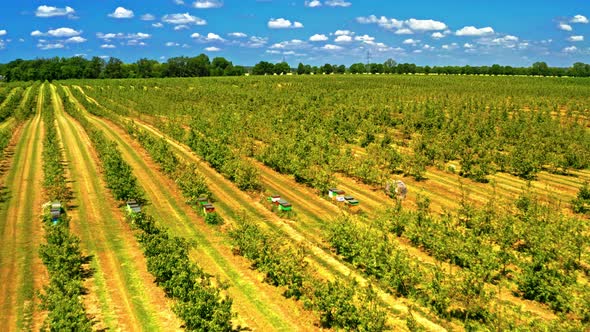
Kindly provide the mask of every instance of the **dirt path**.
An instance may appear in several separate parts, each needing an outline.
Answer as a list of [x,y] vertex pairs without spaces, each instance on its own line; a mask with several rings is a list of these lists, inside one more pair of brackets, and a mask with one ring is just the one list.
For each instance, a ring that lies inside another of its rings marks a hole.
[[[220,208],[238,211],[244,209],[258,219],[265,222],[267,226],[279,230],[296,241],[304,243],[311,251],[314,258],[313,267],[325,274],[335,274],[345,277],[350,276],[359,280],[364,286],[369,282],[361,275],[333,257],[325,247],[309,240],[311,233],[298,231],[296,223],[278,217],[257,201],[238,189],[230,182],[203,162],[191,152],[189,148],[166,137],[156,129],[147,124],[135,122],[141,127],[161,137],[165,137],[168,142],[186,159],[198,164],[199,170],[208,180],[208,184],[217,199],[224,203]],[[390,307],[392,311],[398,313],[390,316],[397,328],[405,328],[405,322],[398,317],[399,313],[407,314],[409,304],[403,299],[396,299],[383,291],[379,291],[380,297],[386,305]],[[444,330],[444,328],[429,320],[420,314],[413,312],[419,323],[431,330],[436,331]],[[107,123],[106,119],[100,121]],[[332,212],[337,210],[333,207]],[[113,128],[117,126],[110,124]]]
[[[312,331],[317,330],[314,317],[304,310],[296,302],[286,299],[272,286],[262,282],[263,276],[250,268],[249,262],[233,254],[226,238],[217,228],[205,225],[202,217],[196,213],[194,209],[187,205],[173,182],[158,170],[159,168],[140,145],[119,128],[100,119],[91,116],[88,118],[110,138],[118,143],[124,158],[132,167],[150,202],[146,210],[175,235],[195,240],[197,248],[191,252],[192,258],[210,274],[218,275],[231,286],[228,291],[234,302],[233,307],[238,314],[237,320],[234,325],[240,325],[261,331]],[[224,217],[232,215],[228,207],[216,203],[217,208]]]
[[[70,163],[70,173],[73,180],[72,187],[76,206],[71,207],[68,215],[72,217],[71,228],[81,239],[83,251],[87,254],[93,256],[93,268],[95,272],[89,289],[92,294],[85,302],[90,312],[95,314],[102,323],[97,328],[126,331],[176,331],[180,325],[170,308],[170,304],[163,292],[153,282],[152,276],[147,272],[146,263],[131,230],[124,221],[123,214],[108,192],[97,167],[97,160],[89,139],[81,126],[70,117],[64,113],[60,103],[54,98],[59,135],[63,140],[66,156]],[[52,94],[56,97],[55,88],[52,85]]]
[[8,195],[7,201],[1,204],[0,220],[1,224],[0,255],[0,325],[3,331],[9,331],[33,329],[40,329],[34,324],[42,319],[35,318],[38,314],[36,293],[47,280],[47,273],[38,256],[38,248],[43,239],[43,233],[40,220],[42,200],[42,191],[37,189],[41,186],[42,177],[41,156],[43,133],[43,123],[38,109],[33,119],[29,120],[22,131],[22,135],[15,149],[13,163],[6,177],[6,184]]

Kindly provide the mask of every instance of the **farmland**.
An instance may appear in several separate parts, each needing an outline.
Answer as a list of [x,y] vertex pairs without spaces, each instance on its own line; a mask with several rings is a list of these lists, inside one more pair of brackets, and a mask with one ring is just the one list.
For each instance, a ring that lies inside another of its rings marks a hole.
[[[590,329],[590,200],[587,185],[590,180],[590,86],[585,78],[382,75],[325,75],[178,79],[78,80],[0,84],[0,181],[2,187],[0,266],[0,325],[10,330],[39,329],[45,326],[119,330],[227,330],[245,328],[262,331],[363,330],[563,330],[582,331]],[[329,188],[339,188],[360,202],[356,209],[328,197]],[[59,200],[65,209],[56,225],[49,220],[43,203]],[[385,193],[386,182],[401,180],[409,187],[406,199]],[[292,211],[280,211],[266,198],[278,194],[292,205]],[[215,206],[214,217],[203,212],[198,199],[204,197]],[[129,199],[141,202],[140,214],[125,210]],[[65,308],[76,315],[61,315]]]

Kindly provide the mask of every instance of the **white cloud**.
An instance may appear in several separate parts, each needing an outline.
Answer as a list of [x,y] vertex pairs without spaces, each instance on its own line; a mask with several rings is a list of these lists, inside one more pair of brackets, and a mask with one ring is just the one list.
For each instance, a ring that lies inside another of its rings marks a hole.
[[334,51],[342,50],[343,48],[341,46],[329,44],[325,44],[321,49],[325,50]]
[[116,46],[112,44],[102,44],[100,47],[104,49],[112,49],[116,48]]
[[374,42],[375,38],[365,34],[366,35],[360,36],[356,36],[355,39],[354,37],[355,41],[360,41],[366,43],[370,43]]
[[584,36],[580,35],[576,36],[572,36],[568,38],[568,41],[573,42],[579,42],[584,41]]
[[69,37],[65,42],[68,43],[82,43],[87,41],[88,40],[84,38],[79,36]]
[[572,53],[577,51],[579,49],[575,46],[568,46],[570,47],[565,47],[563,50],[564,53]]
[[205,25],[207,24],[206,20],[193,16],[188,13],[178,13],[176,14],[168,14],[163,16],[162,21],[169,24],[176,25],[188,24],[197,25]]
[[430,31],[443,30],[447,29],[446,24],[442,22],[429,19],[425,20],[420,20],[412,18],[403,22],[412,30],[417,31]]
[[130,39],[132,40],[128,40],[126,45],[131,46],[146,46],[147,44],[145,42],[134,39]]
[[214,47],[207,47],[206,46],[205,51],[212,52],[217,52],[221,50],[220,48]]
[[36,45],[38,46],[37,47],[42,50],[61,49],[65,47],[66,46],[62,43],[51,43],[43,44],[45,43],[40,43]]
[[560,23],[558,26],[559,29],[562,30],[567,31],[571,31],[573,30],[571,26],[571,25],[564,23]]
[[141,20],[146,21],[151,21],[155,20],[155,16],[151,14],[147,13],[149,14],[145,14],[141,16]]
[[126,39],[139,40],[151,38],[150,34],[140,32],[136,33],[130,33],[126,34],[122,33],[107,33],[105,34],[100,32],[96,34],[97,38],[107,41],[114,39]]
[[456,31],[455,34],[458,36],[486,36],[494,34],[494,29],[491,27],[477,28],[473,26],[466,26],[461,29]]
[[185,4],[183,0],[174,0],[174,3],[178,5],[183,5]]
[[312,0],[314,1],[305,1],[305,6],[308,7],[312,8],[321,6],[321,2],[317,0]]
[[407,39],[402,42],[402,43],[408,45],[415,45],[421,42],[420,41],[420,40],[411,39]]
[[186,25],[182,24],[184,25],[178,25],[174,27],[174,30],[177,31],[188,29],[190,28],[188,27],[190,26]]
[[458,48],[458,44],[456,43],[452,43],[450,44],[446,44],[442,45],[442,47],[441,48],[445,50],[453,50],[457,48]]
[[158,23],[154,23],[153,22],[152,27],[158,28],[162,28],[163,26],[164,25],[160,22],[156,22]]
[[247,36],[248,35],[242,32],[231,32],[233,33],[228,33],[228,36],[236,38],[246,38]]
[[575,15],[570,21],[570,23],[575,23],[588,24],[589,22],[588,18],[582,15]]
[[466,43],[462,46],[467,49],[471,49],[474,48],[474,45],[469,43]]
[[431,46],[427,44],[423,46],[423,49],[426,50],[433,50],[436,48],[432,46]]
[[75,11],[72,7],[67,6],[64,8],[59,8],[51,6],[50,6],[43,5],[38,7],[35,13],[36,17],[49,17],[64,16],[68,16],[72,18]]
[[441,39],[445,37],[445,35],[443,33],[439,32],[435,32],[430,36],[434,39]]
[[81,32],[70,28],[63,27],[61,28],[56,29],[52,30],[49,30],[47,34],[54,37],[69,37],[76,36],[81,34]]
[[348,7],[352,5],[352,3],[342,0],[327,0],[326,2],[325,0],[325,5],[331,7]]
[[352,37],[349,35],[339,35],[341,36],[337,36],[334,41],[337,43],[347,43],[352,41]]
[[400,29],[403,25],[403,21],[398,20],[394,18],[388,18],[384,16],[378,17],[371,15],[367,17],[357,17],[357,22],[363,24],[375,24],[386,29]]
[[289,20],[283,18],[273,19],[271,18],[268,22],[268,27],[272,29],[276,29],[297,28],[303,28],[303,24],[299,22],[295,21],[293,23]]
[[164,46],[169,47],[177,47],[181,45],[178,43],[172,42],[168,42],[164,44],[166,45]]
[[292,39],[294,40],[279,42],[281,43],[276,43],[269,47],[272,49],[297,49],[306,48],[310,46],[307,42],[297,39]]
[[134,14],[132,10],[127,9],[123,7],[117,7],[114,12],[108,15],[110,17],[111,17],[119,19],[124,19],[133,18],[134,16]]
[[207,41],[222,41],[220,42],[226,41],[218,35],[214,33],[208,33],[207,37],[206,38]]
[[5,30],[0,30],[0,36],[3,36],[7,34],[7,31]]
[[81,33],[81,31],[77,31],[73,29],[65,27],[64,27],[56,29],[50,30],[46,33],[44,33],[38,30],[33,31],[30,35],[34,37],[46,36],[57,37],[68,37],[79,36]]
[[202,9],[219,8],[223,6],[223,2],[215,0],[198,0],[193,3],[193,7],[197,8],[198,9]]
[[349,30],[338,30],[333,34],[337,36],[348,35],[354,35],[354,33]]
[[322,34],[315,34],[309,38],[310,41],[315,42],[327,41],[328,39],[328,37],[326,35]]
[[405,28],[403,28],[396,31],[395,30],[395,34],[400,35],[409,35],[414,33],[411,29]]
[[248,41],[240,44],[240,46],[244,47],[253,48],[258,48],[263,47],[267,44],[268,40],[269,39],[265,37],[251,36]]

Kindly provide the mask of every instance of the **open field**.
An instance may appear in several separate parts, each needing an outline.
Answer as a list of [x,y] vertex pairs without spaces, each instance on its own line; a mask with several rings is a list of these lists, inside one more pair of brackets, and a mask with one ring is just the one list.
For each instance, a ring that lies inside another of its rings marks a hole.
[[[583,79],[492,77],[328,76],[320,77],[264,77],[72,81],[47,83],[41,88],[3,86],[7,99],[18,97],[19,112],[2,111],[7,115],[0,128],[16,128],[1,162],[9,166],[0,178],[5,187],[0,209],[2,240],[0,260],[1,280],[13,280],[0,286],[1,325],[11,330],[39,329],[46,315],[36,295],[48,281],[38,253],[44,230],[34,224],[41,218],[44,193],[37,189],[43,181],[42,160],[43,112],[55,111],[55,124],[72,199],[66,208],[71,232],[80,239],[81,252],[91,257],[92,275],[84,281],[83,307],[93,320],[93,329],[167,331],[184,329],[186,316],[179,316],[182,296],[172,295],[154,275],[155,268],[147,257],[142,236],[135,225],[127,222],[124,204],[107,180],[108,168],[94,137],[101,134],[118,152],[142,191],[143,209],[166,232],[191,243],[189,257],[231,301],[231,326],[263,331],[311,331],[321,329],[413,330],[417,327],[432,331],[475,329],[584,330],[590,329],[590,230],[588,214],[574,212],[571,203],[590,179],[589,84]],[[192,197],[188,197],[174,168],[189,164],[206,187],[223,225],[209,225]],[[328,189],[336,187],[360,201],[358,211],[327,197]],[[409,191],[404,200],[385,193],[386,181],[403,180]],[[292,213],[281,213],[272,209],[267,197],[277,193],[292,204]],[[237,240],[236,231],[270,238],[248,246]],[[37,98],[36,112],[23,121],[21,114],[29,97]]]

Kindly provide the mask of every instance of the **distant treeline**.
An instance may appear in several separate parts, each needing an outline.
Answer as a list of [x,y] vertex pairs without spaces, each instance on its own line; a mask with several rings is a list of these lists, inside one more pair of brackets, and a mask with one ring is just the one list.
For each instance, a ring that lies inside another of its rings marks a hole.
[[235,65],[230,61],[222,57],[217,57],[212,60],[204,54],[194,57],[177,57],[171,58],[165,63],[143,58],[133,63],[124,63],[120,59],[112,57],[106,60],[96,56],[89,60],[82,57],[61,58],[57,57],[44,59],[26,60],[18,59],[6,64],[0,64],[0,73],[5,81],[22,81],[70,79],[129,78],[226,76],[239,76],[248,73],[255,75],[266,75],[295,73],[300,75],[307,74],[342,74],[346,73],[399,74],[494,75],[525,75],[590,77],[590,65],[578,62],[574,64],[570,68],[550,67],[544,62],[536,62],[530,67],[514,67],[495,64],[491,66],[420,66],[409,63],[397,63],[393,59],[389,59],[383,63],[356,63],[350,66],[327,64],[318,67],[300,63],[295,70],[287,62],[273,63],[262,61],[250,68]]

